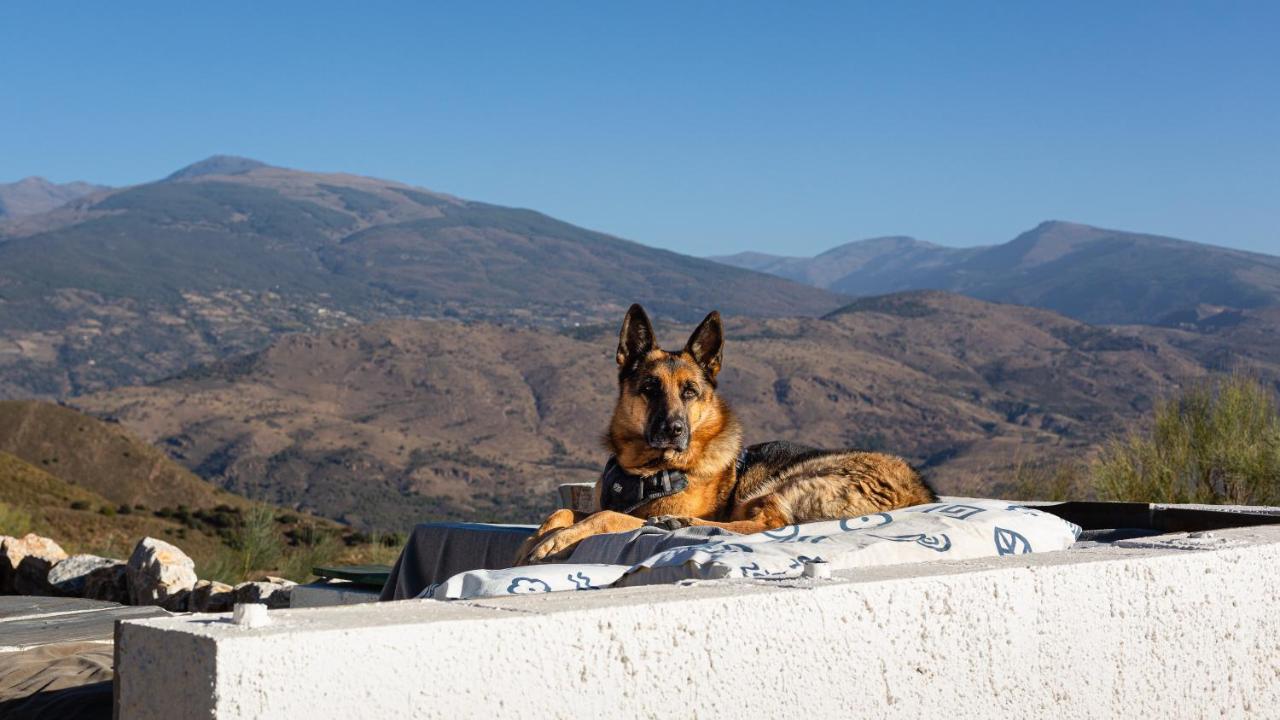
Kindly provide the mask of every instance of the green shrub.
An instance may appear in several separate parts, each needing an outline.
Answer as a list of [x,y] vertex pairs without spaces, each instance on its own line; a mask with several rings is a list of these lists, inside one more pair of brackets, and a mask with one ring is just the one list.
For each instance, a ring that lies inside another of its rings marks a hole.
[[82,500],[78,500],[72,502],[69,507],[73,510],[82,511],[90,509],[90,503],[86,501]]
[[1161,402],[1156,408],[1151,429],[1144,433],[1133,433],[1109,443],[1093,466],[1094,485],[1103,499],[1175,503],[1222,503],[1256,505],[1280,505],[1280,417],[1274,392],[1253,378],[1235,375],[1190,389],[1175,398]]
[[34,520],[31,514],[21,508],[0,502],[0,535],[22,536],[33,531]]
[[243,523],[232,535],[231,546],[235,553],[235,568],[242,579],[248,577],[252,571],[273,569],[282,556],[282,543],[271,508],[258,504],[243,514]]

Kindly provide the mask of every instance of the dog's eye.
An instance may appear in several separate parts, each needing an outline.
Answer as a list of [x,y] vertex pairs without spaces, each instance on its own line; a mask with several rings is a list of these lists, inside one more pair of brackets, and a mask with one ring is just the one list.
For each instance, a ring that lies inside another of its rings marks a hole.
[[659,392],[660,388],[660,383],[653,381],[646,381],[641,384],[639,388],[640,393],[651,396]]
[[682,392],[682,397],[686,400],[691,400],[695,398],[699,395],[697,388],[695,386],[689,385],[684,388]]

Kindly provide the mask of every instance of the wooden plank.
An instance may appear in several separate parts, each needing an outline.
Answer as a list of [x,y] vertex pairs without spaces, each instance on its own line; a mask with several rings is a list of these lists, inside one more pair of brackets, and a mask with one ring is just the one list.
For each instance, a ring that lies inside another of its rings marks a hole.
[[0,596],[0,623],[19,618],[57,613],[80,612],[91,610],[101,610],[122,606],[111,602],[76,598],[29,596],[12,595],[14,596]]
[[149,606],[136,607],[117,606],[109,609],[97,609],[39,618],[13,620],[0,624],[0,651],[8,649],[24,649],[57,643],[95,641],[109,641],[113,639],[115,622],[119,620],[166,616],[171,614],[159,607]]

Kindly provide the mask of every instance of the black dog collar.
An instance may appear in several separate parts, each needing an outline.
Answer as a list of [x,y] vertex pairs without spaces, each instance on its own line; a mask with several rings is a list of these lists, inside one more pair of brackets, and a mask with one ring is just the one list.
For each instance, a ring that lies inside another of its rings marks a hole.
[[640,506],[650,501],[675,494],[684,490],[688,484],[686,473],[676,470],[664,470],[650,476],[641,476],[628,473],[620,467],[615,457],[611,457],[606,465],[602,475],[601,509],[628,514]]
[[[628,473],[622,469],[615,456],[609,459],[602,474],[601,509],[628,514],[640,506],[650,501],[678,493],[686,489],[688,482],[686,473],[676,470],[664,470],[649,476],[641,476]],[[735,465],[735,474],[739,479],[746,468],[747,452],[744,448],[740,453]]]

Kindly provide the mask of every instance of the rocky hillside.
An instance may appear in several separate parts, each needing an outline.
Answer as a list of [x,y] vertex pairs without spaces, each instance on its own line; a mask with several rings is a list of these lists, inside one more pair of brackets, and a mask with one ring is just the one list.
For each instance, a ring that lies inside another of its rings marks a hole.
[[52,211],[0,225],[0,397],[57,397],[158,379],[192,365],[255,350],[284,333],[323,331],[365,321],[397,317],[451,317],[560,328],[612,318],[633,301],[645,302],[658,316],[693,321],[714,305],[741,315],[819,315],[843,303],[839,295],[782,279],[653,248],[578,227],[532,211],[463,200],[390,181],[284,169],[241,158],[215,157],[183,169],[161,181],[88,196]]
[[[559,332],[450,321],[392,321],[331,332],[286,337],[262,352],[144,387],[125,388],[77,399],[80,407],[117,419],[199,474],[238,492],[368,526],[402,528],[431,517],[530,521],[552,504],[551,489],[559,482],[593,480],[605,458],[598,441],[615,394],[615,323]],[[1203,330],[1093,327],[1044,310],[989,303],[943,293],[929,292],[864,299],[822,318],[728,319],[723,390],[743,419],[749,442],[786,438],[819,445],[882,449],[902,454],[927,469],[944,492],[997,492],[1015,466],[1061,456],[1084,457],[1103,439],[1147,415],[1155,399],[1212,370],[1243,367],[1275,379],[1280,352],[1246,348],[1272,319],[1250,313],[1206,344]],[[659,322],[659,339],[676,346],[690,329]]]
[[988,300],[1046,308],[1094,324],[1168,324],[1189,315],[1280,306],[1280,258],[1147,234],[1117,231],[1064,222],[1046,222],[1006,243],[989,247],[958,249],[938,246],[908,238],[881,238],[842,245],[812,258],[779,257],[750,253],[715,258],[723,263],[773,274],[850,295],[866,296],[913,289],[942,289]]

